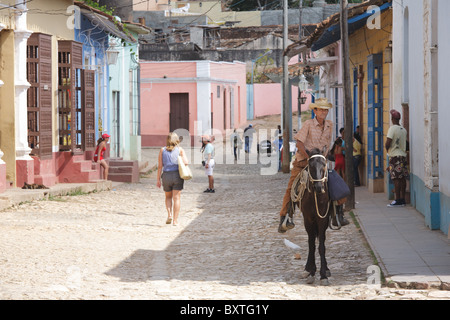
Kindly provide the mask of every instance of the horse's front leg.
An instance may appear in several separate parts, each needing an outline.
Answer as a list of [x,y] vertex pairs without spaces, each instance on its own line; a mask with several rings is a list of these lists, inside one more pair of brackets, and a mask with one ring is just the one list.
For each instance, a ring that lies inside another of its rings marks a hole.
[[317,270],[315,260],[315,249],[316,251],[315,238],[316,238],[315,233],[311,230],[307,230],[308,234],[308,239],[309,249],[307,262],[305,268],[306,274],[305,275],[307,279],[305,283],[310,284],[314,283],[316,270]]
[[319,237],[319,253],[321,261],[320,276],[321,276],[320,281],[321,285],[329,285],[328,278],[331,274],[330,271],[327,266],[326,255],[325,241],[326,237],[325,232],[326,234],[326,229],[324,230],[320,230]]

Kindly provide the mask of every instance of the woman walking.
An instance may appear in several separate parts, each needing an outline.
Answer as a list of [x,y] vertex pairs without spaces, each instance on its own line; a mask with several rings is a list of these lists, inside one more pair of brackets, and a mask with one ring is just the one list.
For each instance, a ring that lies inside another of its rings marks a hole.
[[104,158],[104,154],[106,150],[106,145],[109,140],[110,137],[111,136],[105,133],[102,136],[97,142],[97,147],[94,156],[94,160],[95,162],[99,162],[101,167],[103,167],[103,176],[104,180],[108,180],[108,177],[109,167],[105,159]]
[[166,143],[166,147],[161,148],[158,159],[157,186],[159,189],[162,184],[165,195],[165,202],[168,215],[166,222],[166,224],[172,224],[172,220],[175,227],[178,223],[178,218],[180,210],[181,191],[184,185],[184,180],[179,176],[178,161],[178,156],[180,155],[187,166],[188,160],[184,151],[179,145],[180,141],[178,135],[174,133],[169,133]]

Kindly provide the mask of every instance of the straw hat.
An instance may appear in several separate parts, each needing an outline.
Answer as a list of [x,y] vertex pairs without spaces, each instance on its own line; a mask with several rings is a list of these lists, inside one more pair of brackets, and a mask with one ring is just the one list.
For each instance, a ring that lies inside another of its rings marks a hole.
[[312,110],[316,108],[321,109],[326,109],[328,110],[333,108],[333,105],[325,98],[318,98],[315,102],[310,104],[310,109]]

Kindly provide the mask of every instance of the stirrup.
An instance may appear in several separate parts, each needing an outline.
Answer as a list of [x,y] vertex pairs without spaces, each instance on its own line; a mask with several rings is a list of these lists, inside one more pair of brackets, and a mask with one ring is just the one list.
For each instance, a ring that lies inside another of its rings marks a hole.
[[[337,207],[336,205],[336,201],[332,201],[333,203],[333,212],[329,221],[329,226],[331,230],[335,230],[336,231],[341,229],[342,227],[336,212]],[[334,225],[333,224],[334,221],[332,220],[335,220],[337,225],[337,229],[333,228]]]

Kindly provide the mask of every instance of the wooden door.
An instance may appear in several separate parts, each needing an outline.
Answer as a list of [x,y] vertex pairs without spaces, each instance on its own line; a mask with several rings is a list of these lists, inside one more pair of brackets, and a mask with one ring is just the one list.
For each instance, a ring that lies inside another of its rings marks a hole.
[[189,130],[189,93],[170,93],[170,133],[178,129],[184,129]]

